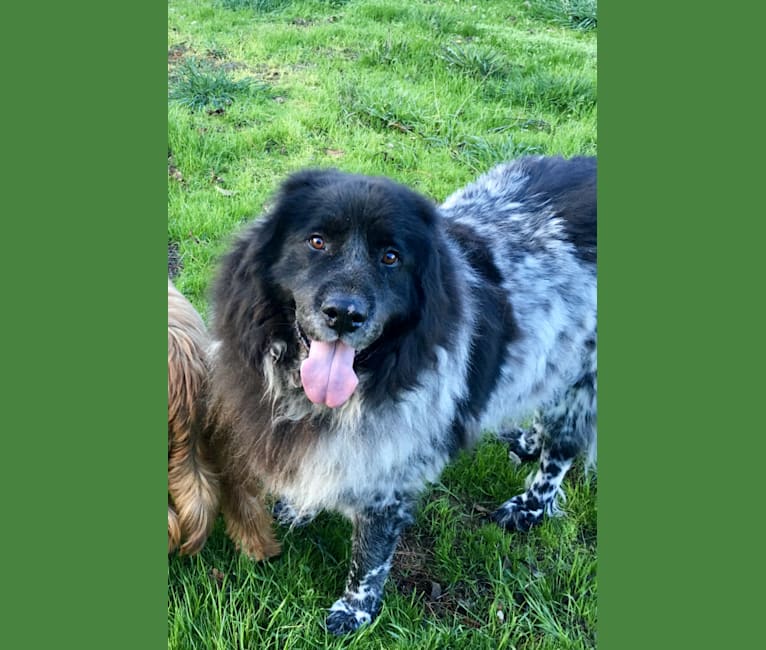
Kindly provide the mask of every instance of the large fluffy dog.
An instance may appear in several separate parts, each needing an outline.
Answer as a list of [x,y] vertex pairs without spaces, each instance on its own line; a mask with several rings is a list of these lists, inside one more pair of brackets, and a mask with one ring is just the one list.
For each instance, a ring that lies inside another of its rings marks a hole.
[[[193,554],[200,550],[208,536],[219,510],[220,491],[218,477],[213,465],[206,442],[208,394],[209,356],[209,335],[201,318],[189,301],[168,281],[168,553],[180,547],[180,553]],[[253,530],[250,554],[259,559],[276,554],[280,549],[272,535],[270,518],[261,504],[254,504],[253,509],[261,517],[252,523]]]
[[[501,504],[492,519],[510,529],[526,529],[554,510],[561,481],[578,453],[588,450],[595,459],[596,417],[596,160],[591,158],[528,158],[497,167],[438,207],[419,195],[388,180],[317,170],[298,173],[287,180],[270,212],[247,229],[224,260],[214,287],[214,334],[220,341],[212,381],[220,426],[213,440],[222,471],[224,515],[236,540],[247,549],[254,534],[252,504],[262,488],[280,497],[278,517],[301,524],[321,509],[340,511],[353,521],[352,561],[344,595],[332,605],[326,624],[335,634],[352,630],[376,616],[397,541],[425,484],[434,480],[457,450],[476,441],[482,430],[496,429],[520,457],[540,457],[527,491]],[[530,432],[512,428],[512,423],[538,409],[538,416]]]

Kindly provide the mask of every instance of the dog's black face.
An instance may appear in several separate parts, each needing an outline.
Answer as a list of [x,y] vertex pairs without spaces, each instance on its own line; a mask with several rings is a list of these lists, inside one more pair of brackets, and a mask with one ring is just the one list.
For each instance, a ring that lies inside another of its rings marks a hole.
[[[310,354],[300,370],[305,392],[311,401],[336,408],[347,401],[356,388],[355,358],[372,360],[376,350],[414,330],[423,317],[428,278],[434,275],[434,243],[440,240],[436,211],[427,199],[387,179],[356,176],[329,170],[310,170],[296,174],[285,183],[272,211],[247,235],[262,279],[269,286],[260,288],[260,296],[271,296],[270,302],[292,309],[292,325]],[[291,318],[290,314],[283,314],[283,323]]]
[[273,281],[295,301],[297,323],[310,341],[333,342],[338,340],[357,351],[364,350],[378,339],[388,324],[413,318],[417,309],[417,270],[425,252],[431,226],[423,216],[423,200],[418,196],[383,179],[370,179],[324,172],[310,173],[308,184],[286,188],[282,207],[291,207],[299,201],[298,210],[282,210],[272,218],[281,219],[284,233],[273,269]]

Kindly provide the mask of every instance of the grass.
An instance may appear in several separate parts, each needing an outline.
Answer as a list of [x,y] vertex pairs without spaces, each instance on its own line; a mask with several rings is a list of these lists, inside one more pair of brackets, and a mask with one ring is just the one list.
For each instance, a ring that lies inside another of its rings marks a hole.
[[337,515],[324,515],[305,528],[289,532],[279,529],[285,550],[280,558],[256,566],[237,555],[219,526],[200,556],[192,558],[171,558],[169,570],[169,648],[315,648],[338,647],[379,648],[491,648],[499,647],[564,649],[595,647],[596,595],[595,480],[584,477],[579,469],[573,470],[567,490],[568,517],[548,521],[528,534],[506,533],[486,521],[486,511],[523,486],[525,468],[512,468],[502,444],[488,439],[474,454],[463,454],[426,497],[415,526],[408,532],[396,556],[382,613],[375,623],[349,640],[337,640],[323,629],[325,609],[341,592],[348,563],[350,526]]
[[192,56],[185,58],[178,66],[169,98],[194,111],[208,106],[214,111],[220,111],[229,106],[237,99],[244,102],[251,93],[267,89],[266,84],[257,84],[250,78],[234,79],[229,71],[214,60],[226,56],[221,50],[212,48],[207,51],[212,59],[198,59]]
[[597,0],[533,0],[530,4],[536,14],[541,17],[558,24],[571,26],[577,29],[588,30],[597,28]]
[[490,78],[507,78],[510,74],[509,66],[500,52],[493,48],[476,46],[472,44],[452,44],[444,46],[438,56],[450,66],[463,73],[484,80]]
[[[177,285],[205,315],[206,294],[217,258],[234,232],[263,209],[280,180],[290,171],[309,166],[334,166],[348,171],[388,175],[439,201],[499,161],[528,153],[572,155],[596,153],[596,42],[595,3],[584,0],[488,1],[480,3],[386,0],[168,0],[168,250]],[[323,629],[325,610],[343,589],[349,552],[349,525],[337,516],[325,515],[304,529],[280,533],[285,546],[282,557],[257,566],[237,556],[219,524],[200,556],[169,558],[168,648],[488,648],[546,649],[591,648],[596,646],[596,482],[575,469],[566,480],[567,518],[550,520],[528,534],[507,534],[485,520],[486,512],[522,489],[528,467],[513,468],[502,445],[487,439],[475,452],[461,456],[423,498],[422,511],[398,551],[382,614],[371,627],[348,639],[332,639]]]

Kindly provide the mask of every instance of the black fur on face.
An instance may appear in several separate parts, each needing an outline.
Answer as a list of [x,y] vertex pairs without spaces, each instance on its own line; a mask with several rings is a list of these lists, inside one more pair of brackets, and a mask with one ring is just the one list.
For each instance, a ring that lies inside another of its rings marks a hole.
[[[444,250],[442,225],[433,205],[426,199],[391,180],[346,174],[333,170],[308,170],[292,175],[283,185],[272,210],[245,231],[223,263],[214,291],[216,336],[237,346],[244,360],[257,370],[274,341],[286,342],[285,360],[294,359],[300,354],[299,331],[310,340],[333,341],[339,338],[357,350],[356,370],[372,370],[377,378],[367,397],[385,397],[416,385],[416,375],[435,361],[434,346],[450,347],[444,314],[457,314],[453,273]],[[332,329],[326,310],[336,304],[350,304],[359,321],[348,327]]]

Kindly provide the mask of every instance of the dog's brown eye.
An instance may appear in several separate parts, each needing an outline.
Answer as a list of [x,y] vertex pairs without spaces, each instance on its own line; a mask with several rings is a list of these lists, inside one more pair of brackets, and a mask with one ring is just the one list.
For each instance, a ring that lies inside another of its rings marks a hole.
[[399,255],[396,251],[392,250],[387,250],[384,254],[382,258],[382,262],[386,265],[391,266],[395,265],[400,259]]
[[312,235],[308,240],[309,245],[316,250],[323,250],[326,245],[324,240],[322,236],[316,235]]

